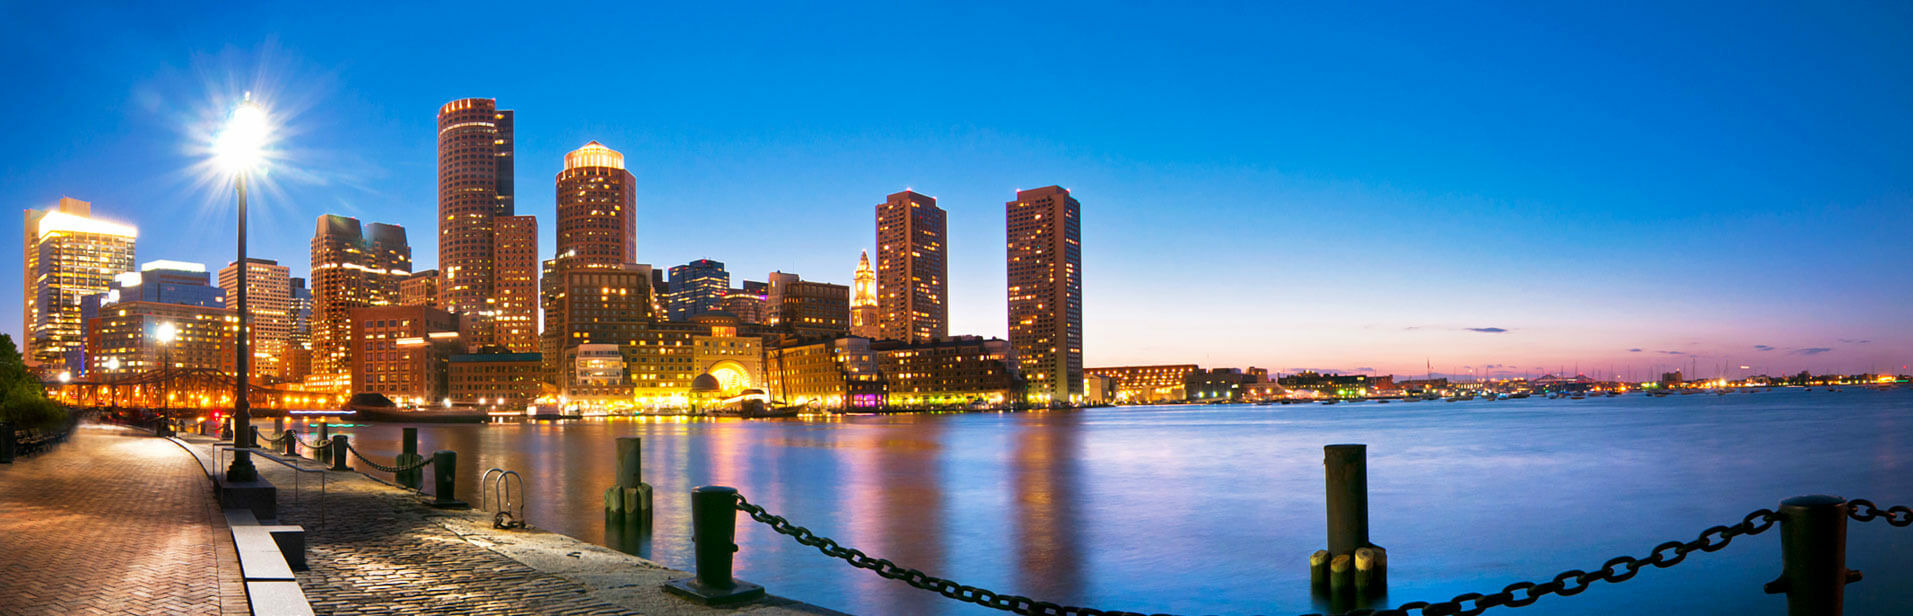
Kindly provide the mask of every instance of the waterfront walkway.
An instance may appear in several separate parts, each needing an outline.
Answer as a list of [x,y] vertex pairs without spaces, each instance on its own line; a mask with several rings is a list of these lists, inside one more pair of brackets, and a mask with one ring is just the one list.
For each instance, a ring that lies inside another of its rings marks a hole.
[[111,426],[82,426],[71,440],[49,452],[0,465],[0,615],[57,614],[219,615],[249,613],[230,536],[199,464],[175,443],[140,432]]

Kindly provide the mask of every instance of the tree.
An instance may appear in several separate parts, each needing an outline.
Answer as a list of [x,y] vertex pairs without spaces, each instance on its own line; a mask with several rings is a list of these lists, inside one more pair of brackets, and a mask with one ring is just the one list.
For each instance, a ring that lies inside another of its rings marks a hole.
[[37,430],[54,428],[67,420],[65,408],[47,398],[40,381],[27,370],[22,356],[10,335],[0,333],[0,422],[10,423],[16,428]]

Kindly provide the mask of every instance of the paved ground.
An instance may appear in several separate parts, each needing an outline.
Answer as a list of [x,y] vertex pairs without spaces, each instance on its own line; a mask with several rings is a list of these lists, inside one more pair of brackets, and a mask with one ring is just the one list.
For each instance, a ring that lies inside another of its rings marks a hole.
[[229,535],[201,467],[190,456],[170,441],[112,427],[84,425],[72,440],[46,453],[0,465],[0,615],[57,614],[248,614]]
[[[777,598],[734,609],[706,609],[666,595],[658,588],[665,580],[689,576],[632,556],[549,532],[494,530],[488,513],[445,511],[424,506],[413,494],[353,472],[328,472],[323,498],[315,474],[303,473],[295,496],[293,470],[262,459],[254,466],[279,488],[280,523],[306,527],[310,570],[296,575],[317,615],[397,614],[692,615],[745,613],[755,616],[837,613]],[[208,439],[189,437],[204,449]],[[476,501],[475,495],[459,493],[464,500]]]

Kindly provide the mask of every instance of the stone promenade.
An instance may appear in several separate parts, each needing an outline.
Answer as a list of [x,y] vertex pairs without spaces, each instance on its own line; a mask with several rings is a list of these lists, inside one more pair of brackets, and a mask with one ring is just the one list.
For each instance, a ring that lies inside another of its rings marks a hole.
[[0,615],[70,615],[93,614],[209,615],[249,613],[230,538],[199,463],[171,441],[116,427],[86,425],[68,442],[49,452],[0,465]]
[[[831,611],[777,598],[731,609],[704,608],[662,593],[661,583],[690,574],[667,569],[640,558],[553,533],[532,530],[502,531],[491,528],[489,512],[437,510],[424,505],[414,494],[353,472],[327,472],[323,497],[316,474],[302,472],[295,495],[295,472],[277,463],[259,459],[255,467],[279,489],[280,523],[306,527],[310,570],[296,575],[317,615],[426,614],[649,615],[658,616],[736,614],[759,616],[838,614]],[[210,450],[209,439],[188,436],[203,453]],[[476,503],[477,495],[461,489],[457,497]],[[307,468],[321,467],[307,460]]]

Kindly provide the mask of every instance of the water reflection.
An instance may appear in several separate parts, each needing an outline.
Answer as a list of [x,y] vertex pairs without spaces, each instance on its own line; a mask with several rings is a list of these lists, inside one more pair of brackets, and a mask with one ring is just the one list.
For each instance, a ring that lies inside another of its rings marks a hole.
[[1013,460],[1014,479],[1011,488],[1016,510],[1012,518],[1018,555],[1016,563],[1024,593],[1034,597],[1057,597],[1052,602],[1079,602],[1083,596],[1083,563],[1080,547],[1081,526],[1078,515],[1081,495],[1077,487],[1077,450],[1079,413],[1071,412],[1047,413],[1040,421],[1028,423],[1018,429]]

